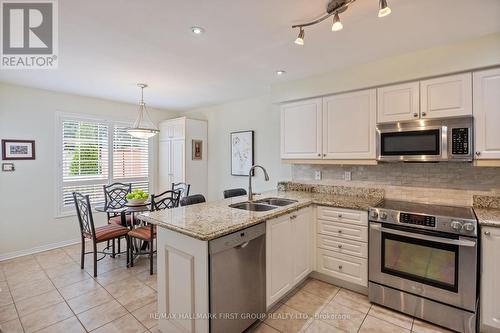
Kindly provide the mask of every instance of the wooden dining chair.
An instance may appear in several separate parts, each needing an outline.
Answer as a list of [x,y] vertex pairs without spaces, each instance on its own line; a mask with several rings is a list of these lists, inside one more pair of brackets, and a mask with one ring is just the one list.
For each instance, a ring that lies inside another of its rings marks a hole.
[[197,195],[193,195],[186,197],[182,198],[180,201],[180,206],[185,206],[197,204],[206,202],[205,198],[204,196],[200,194],[195,194]]
[[246,195],[247,193],[247,191],[245,189],[241,188],[236,188],[234,189],[230,189],[223,191],[223,194],[225,199],[238,196]]
[[[127,265],[129,260],[128,253],[129,246],[128,228],[124,226],[115,224],[110,224],[95,228],[91,206],[88,194],[87,196],[73,191],[73,196],[81,233],[81,239],[82,243],[81,252],[81,269],[84,269],[84,262],[85,254],[93,253],[94,277],[97,277],[97,253],[101,253],[105,254],[107,253],[97,251],[97,243],[106,242],[110,240],[114,240],[121,237],[125,237],[127,242]],[[93,252],[85,252],[85,239],[91,239],[93,246]],[[113,256],[115,254],[113,250]]]
[[[119,209],[124,207],[127,202],[126,196],[131,192],[132,188],[132,184],[128,183],[121,183],[117,182],[112,184],[103,186],[105,203],[105,208]],[[114,224],[118,225],[131,226],[133,222],[131,214],[125,214],[125,221],[122,221],[122,217],[120,213],[111,213],[107,212],[107,218],[108,224]],[[121,251],[121,239],[118,239],[118,253],[122,252]],[[115,251],[115,242],[113,239],[113,254]],[[108,250],[110,245],[108,240],[107,246]]]
[[[156,237],[156,226],[152,224],[147,224],[147,225],[133,229],[127,233],[130,239],[129,247],[130,259],[130,266],[133,267],[134,263],[134,239],[138,239],[142,241],[148,242],[149,250],[148,254],[150,262],[150,275],[153,275],[153,257],[155,252],[154,249],[154,240]],[[152,194],[151,197],[151,211],[175,208],[179,206],[180,191],[176,191],[168,190],[158,195]]]
[[174,191],[180,191],[180,197],[182,198],[188,196],[189,196],[190,186],[192,185],[185,183],[182,182],[178,183],[172,183],[171,190]]

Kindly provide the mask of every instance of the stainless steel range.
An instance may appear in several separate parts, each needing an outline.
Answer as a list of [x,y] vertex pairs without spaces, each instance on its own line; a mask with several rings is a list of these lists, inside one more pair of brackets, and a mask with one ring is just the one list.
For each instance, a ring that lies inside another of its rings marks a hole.
[[476,332],[476,314],[478,301],[477,272],[478,267],[477,220],[472,208],[431,205],[386,200],[381,206],[370,208],[369,259],[369,297],[371,301],[460,332]]

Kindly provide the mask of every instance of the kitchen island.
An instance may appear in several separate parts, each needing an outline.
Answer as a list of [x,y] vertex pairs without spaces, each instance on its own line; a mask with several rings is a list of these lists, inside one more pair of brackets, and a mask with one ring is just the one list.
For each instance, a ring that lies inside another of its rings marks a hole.
[[[317,193],[297,191],[270,191],[258,196],[254,200],[265,198],[283,198],[297,201],[289,205],[266,211],[250,211],[228,207],[231,205],[246,201],[244,196],[178,208],[147,213],[139,216],[141,220],[157,225],[158,273],[158,293],[159,327],[162,332],[209,332],[210,295],[209,266],[209,243],[216,239],[315,205],[365,211],[381,202],[384,193],[368,190],[360,195],[350,195],[335,193]],[[310,218],[304,222],[313,229],[315,219]]]

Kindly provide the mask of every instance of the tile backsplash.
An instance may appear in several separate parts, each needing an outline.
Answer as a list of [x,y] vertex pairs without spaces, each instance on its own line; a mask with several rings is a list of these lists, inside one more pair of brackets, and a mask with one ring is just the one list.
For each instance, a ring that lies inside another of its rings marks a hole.
[[[292,180],[298,182],[331,185],[366,186],[384,189],[386,198],[390,199],[456,205],[472,205],[473,195],[500,195],[500,168],[489,168],[475,167],[471,164],[465,163],[433,163],[419,164],[397,163],[387,163],[374,166],[307,165],[292,165]],[[322,171],[322,180],[315,180],[315,171]],[[345,171],[351,171],[351,181],[344,180]]]

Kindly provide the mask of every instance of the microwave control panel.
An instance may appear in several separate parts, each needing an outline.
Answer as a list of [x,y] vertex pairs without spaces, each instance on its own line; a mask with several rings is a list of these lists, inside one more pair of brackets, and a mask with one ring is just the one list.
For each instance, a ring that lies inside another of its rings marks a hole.
[[452,128],[452,136],[451,140],[452,148],[452,154],[455,155],[468,155],[470,147],[469,146],[469,129],[467,128]]

